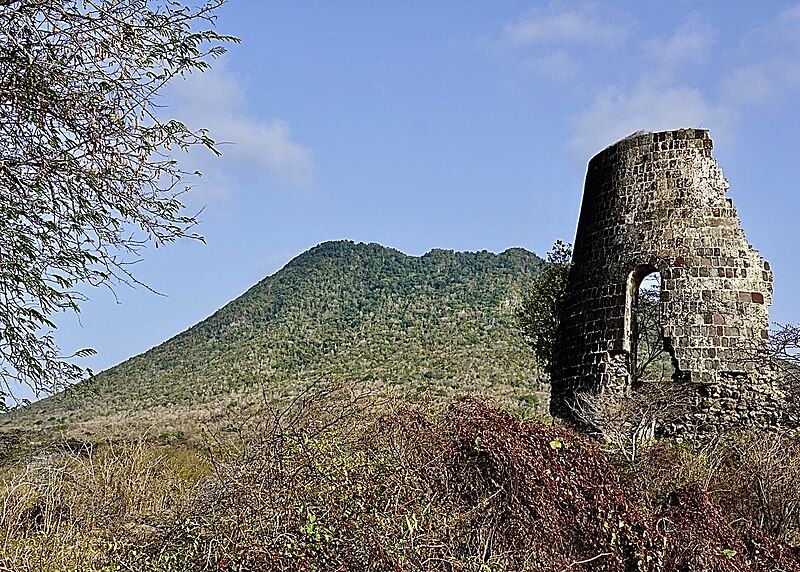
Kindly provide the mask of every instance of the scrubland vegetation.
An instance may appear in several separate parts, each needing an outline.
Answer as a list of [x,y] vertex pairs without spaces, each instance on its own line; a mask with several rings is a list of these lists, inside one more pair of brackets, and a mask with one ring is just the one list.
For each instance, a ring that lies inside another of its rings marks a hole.
[[[517,249],[501,255],[437,252],[416,259],[376,245],[328,243],[300,257],[201,324],[100,377],[93,385],[5,416],[0,453],[0,571],[414,571],[529,571],[578,570],[670,572],[699,571],[800,571],[800,438],[781,432],[730,432],[693,444],[653,439],[649,427],[681,407],[680,386],[646,384],[624,407],[599,410],[588,401],[580,412],[594,431],[573,430],[546,416],[539,379],[549,354],[559,290],[546,285],[564,275],[563,259],[544,267],[532,254]],[[257,385],[240,376],[251,367],[270,372]],[[525,305],[516,306],[527,280],[532,284]],[[797,347],[784,328],[785,348]],[[782,351],[782,363],[792,364],[792,352]]]
[[94,439],[130,427],[132,435],[156,425],[161,432],[190,434],[248,403],[261,400],[264,390],[277,399],[295,394],[318,380],[367,384],[380,393],[445,401],[475,391],[504,401],[535,404],[536,394],[547,389],[538,382],[542,370],[532,350],[518,334],[513,310],[544,264],[538,256],[521,248],[499,254],[435,250],[417,258],[380,245],[338,241],[324,243],[302,254],[202,322],[145,353],[128,360],[63,394],[37,402],[22,412],[0,417],[0,432],[12,432],[21,426],[29,436],[43,430],[55,430],[78,439]]
[[479,401],[463,400],[436,407],[387,402],[341,389],[306,393],[281,409],[264,408],[233,432],[207,436],[203,447],[151,442],[121,443],[68,443],[4,463],[0,477],[0,570],[463,570],[467,571],[512,570],[800,570],[792,545],[800,542],[800,441],[781,434],[730,434],[698,449],[671,442],[651,443],[633,462],[600,442],[543,420],[529,420]]

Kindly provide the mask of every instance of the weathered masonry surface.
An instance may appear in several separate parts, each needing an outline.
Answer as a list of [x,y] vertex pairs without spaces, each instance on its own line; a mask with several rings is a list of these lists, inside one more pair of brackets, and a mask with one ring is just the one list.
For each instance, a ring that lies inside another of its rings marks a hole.
[[569,278],[552,378],[551,413],[568,418],[576,392],[591,391],[612,396],[631,394],[632,310],[641,280],[653,272],[660,273],[662,284],[660,311],[665,345],[675,367],[674,383],[692,383],[697,389],[691,424],[711,426],[723,424],[765,425],[777,422],[780,396],[768,372],[764,372],[743,355],[744,348],[751,348],[767,336],[773,277],[769,265],[747,241],[730,198],[726,194],[728,184],[711,153],[713,144],[706,130],[684,130],[634,134],[599,153],[589,163]]

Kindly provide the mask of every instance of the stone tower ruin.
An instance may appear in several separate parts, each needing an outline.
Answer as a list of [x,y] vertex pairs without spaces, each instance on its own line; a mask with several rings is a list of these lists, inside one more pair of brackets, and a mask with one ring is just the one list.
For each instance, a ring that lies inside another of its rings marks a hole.
[[573,265],[568,278],[552,372],[551,413],[569,419],[576,394],[587,391],[610,396],[630,395],[633,390],[631,369],[636,349],[632,322],[640,283],[648,275],[657,271],[661,278],[660,316],[664,346],[671,357],[674,383],[690,383],[696,390],[689,424],[702,427],[733,424],[769,425],[777,421],[780,397],[770,378],[741,353],[767,337],[773,278],[769,265],[747,241],[727,190],[728,184],[711,153],[713,144],[706,130],[689,129],[654,133],[636,133],[603,150],[589,162],[573,254]]

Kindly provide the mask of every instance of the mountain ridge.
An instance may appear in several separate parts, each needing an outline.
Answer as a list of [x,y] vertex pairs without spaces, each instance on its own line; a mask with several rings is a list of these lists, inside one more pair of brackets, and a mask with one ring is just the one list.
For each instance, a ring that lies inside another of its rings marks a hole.
[[514,247],[497,254],[486,251],[468,252],[434,249],[418,257],[378,244],[340,240],[323,242],[292,258],[283,268],[263,279],[206,318],[148,350],[126,360],[64,394],[47,398],[6,419],[0,426],[15,426],[14,419],[41,427],[71,428],[90,425],[98,426],[141,417],[152,423],[166,417],[192,417],[199,411],[232,409],[249,394],[266,391],[275,398],[288,396],[317,379],[361,384],[382,392],[390,388],[406,394],[440,397],[484,391],[531,403],[530,390],[538,377],[538,364],[515,330],[512,311],[526,286],[537,274],[544,261],[524,248]]

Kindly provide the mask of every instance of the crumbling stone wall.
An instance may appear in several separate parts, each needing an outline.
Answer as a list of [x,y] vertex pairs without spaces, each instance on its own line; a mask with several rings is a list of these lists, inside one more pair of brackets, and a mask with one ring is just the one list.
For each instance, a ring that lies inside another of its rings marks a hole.
[[594,157],[589,164],[557,346],[552,375],[551,413],[568,418],[576,392],[589,391],[611,396],[627,396],[632,392],[633,308],[642,278],[659,271],[662,283],[660,310],[664,341],[675,367],[674,383],[693,383],[697,388],[692,422],[696,425],[740,424],[770,424],[777,421],[781,396],[770,376],[741,352],[767,337],[773,278],[769,265],[747,241],[727,190],[728,184],[711,153],[713,144],[706,130],[684,130],[635,134],[612,145]]

